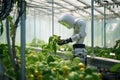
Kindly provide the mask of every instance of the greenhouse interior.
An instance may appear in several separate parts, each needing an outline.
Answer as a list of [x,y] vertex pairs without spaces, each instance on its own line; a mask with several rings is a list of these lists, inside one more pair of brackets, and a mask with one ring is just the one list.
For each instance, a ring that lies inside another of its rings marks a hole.
[[0,80],[120,80],[120,0],[0,0]]

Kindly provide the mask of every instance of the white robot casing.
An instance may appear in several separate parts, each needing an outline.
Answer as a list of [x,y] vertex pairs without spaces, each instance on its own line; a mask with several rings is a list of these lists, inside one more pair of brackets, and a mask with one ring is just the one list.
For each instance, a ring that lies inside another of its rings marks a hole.
[[[86,26],[86,22],[85,21],[80,19],[76,20],[75,19],[73,16],[74,15],[68,14],[66,14],[61,17],[60,18],[58,21],[59,23],[70,29],[71,28],[75,29],[74,30],[74,34],[70,37],[72,40],[73,43],[75,41],[76,42],[75,45],[78,44],[78,45],[81,44],[79,45],[83,44],[86,34],[85,30]],[[75,56],[77,56],[81,58],[81,61],[85,63],[86,65],[86,60],[87,52],[85,48],[74,48],[72,52],[74,55]]]
[[64,14],[66,15],[62,15],[58,21],[59,23],[70,29],[71,28],[74,26],[74,22],[75,20],[72,14]]

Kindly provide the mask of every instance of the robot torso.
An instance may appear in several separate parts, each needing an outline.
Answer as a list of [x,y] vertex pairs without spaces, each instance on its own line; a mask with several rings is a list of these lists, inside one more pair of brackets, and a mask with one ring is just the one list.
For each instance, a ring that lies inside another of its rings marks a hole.
[[74,34],[71,36],[72,40],[72,41],[76,41],[76,44],[83,44],[86,34],[85,30],[86,26],[86,22],[83,20],[78,20],[76,21],[75,21],[74,25],[73,29],[74,27]]

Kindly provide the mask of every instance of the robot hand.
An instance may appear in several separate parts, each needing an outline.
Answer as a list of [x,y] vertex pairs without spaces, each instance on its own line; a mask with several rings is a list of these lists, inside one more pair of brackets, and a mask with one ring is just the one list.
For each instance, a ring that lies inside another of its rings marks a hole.
[[68,39],[64,40],[63,38],[61,41],[61,38],[58,42],[58,45],[61,45],[66,44],[73,41],[72,40],[71,38]]

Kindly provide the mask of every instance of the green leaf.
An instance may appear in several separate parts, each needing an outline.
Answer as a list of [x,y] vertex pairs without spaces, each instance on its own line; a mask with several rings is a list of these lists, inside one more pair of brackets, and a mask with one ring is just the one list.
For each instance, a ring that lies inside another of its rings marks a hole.
[[54,62],[56,60],[52,57],[54,56],[49,55],[51,56],[48,56],[47,61],[48,65],[50,62]]
[[10,36],[15,32],[13,31],[14,29],[14,25],[13,18],[11,16],[7,16],[7,18],[6,18],[10,23]]
[[53,38],[54,37],[49,37],[49,44],[50,44]]
[[54,41],[52,46],[55,54],[57,53],[57,47],[55,42]]
[[116,72],[116,71],[120,70],[120,63],[116,64],[115,65],[111,67],[110,71],[112,72]]

